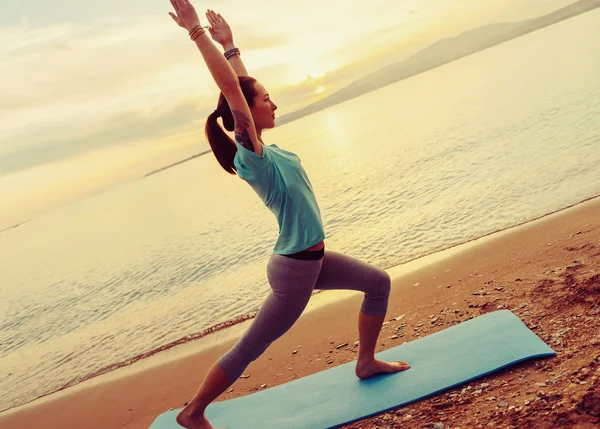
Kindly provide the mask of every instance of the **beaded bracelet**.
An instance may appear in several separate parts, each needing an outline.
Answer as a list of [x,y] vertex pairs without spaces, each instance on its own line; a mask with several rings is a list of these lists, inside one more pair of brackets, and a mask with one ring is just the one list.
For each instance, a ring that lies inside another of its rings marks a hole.
[[234,56],[236,56],[236,55],[240,56],[240,52],[239,48],[234,47],[227,50],[224,53],[225,58],[228,60]]
[[232,49],[234,50],[230,50],[224,53],[224,56],[228,59],[236,55],[240,55],[240,53],[239,49]]

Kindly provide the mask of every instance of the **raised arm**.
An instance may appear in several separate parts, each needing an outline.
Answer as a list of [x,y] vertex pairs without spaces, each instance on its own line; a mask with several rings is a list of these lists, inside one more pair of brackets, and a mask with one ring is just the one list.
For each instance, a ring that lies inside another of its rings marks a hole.
[[[213,40],[222,45],[224,52],[235,48],[232,31],[229,25],[221,15],[209,9],[206,14],[206,16],[210,26],[209,31]],[[232,55],[228,60],[230,64],[238,76],[248,76],[248,73],[240,55]]]
[[194,6],[187,0],[169,0],[176,11],[176,15],[170,12],[169,14],[178,25],[187,30],[200,51],[207,66],[214,80],[226,99],[231,109],[235,125],[235,137],[238,142],[248,149],[262,156],[262,145],[258,139],[255,127],[249,107],[243,95],[236,73],[202,27]]

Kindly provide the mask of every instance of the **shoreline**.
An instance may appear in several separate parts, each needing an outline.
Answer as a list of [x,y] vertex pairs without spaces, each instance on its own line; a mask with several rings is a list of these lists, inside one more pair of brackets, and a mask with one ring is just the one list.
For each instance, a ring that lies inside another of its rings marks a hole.
[[142,178],[148,177],[150,176],[171,168],[192,160],[204,155],[213,152],[210,150],[206,150],[208,151],[201,152],[190,156],[186,158],[173,163],[154,170],[150,172],[145,174]]
[[[46,393],[26,402],[0,410],[0,420],[3,413],[11,412],[36,403],[47,398],[63,392],[69,393],[75,388],[82,385],[86,385],[95,380],[103,381],[103,377],[114,375],[118,376],[129,369],[135,371],[139,368],[150,367],[156,362],[162,362],[177,354],[184,353],[183,349],[192,345],[194,349],[192,353],[199,353],[198,346],[202,347],[200,352],[216,347],[231,341],[239,336],[251,322],[258,311],[252,311],[209,327],[199,332],[190,334],[151,350],[139,354],[124,361],[112,363],[92,373],[84,375],[75,382],[69,382],[57,389]],[[450,258],[458,256],[472,248],[484,245],[489,240],[493,240],[506,235],[517,234],[523,229],[530,228],[558,216],[567,215],[572,211],[585,208],[588,204],[600,206],[600,194],[521,223],[457,244],[445,249],[426,254],[408,261],[385,269],[395,281],[416,271],[421,270]],[[305,311],[306,315],[317,309],[328,306],[360,294],[354,291],[315,291]]]
[[[193,335],[187,336],[154,350],[143,353],[124,362],[112,364],[88,376],[76,383],[48,393],[25,403],[0,411],[0,420],[7,415],[36,407],[41,404],[84,391],[124,377],[129,377],[137,373],[147,371],[164,365],[171,361],[200,354],[206,354],[232,343],[243,331],[252,319],[252,313],[221,323]],[[504,237],[514,237],[524,232],[578,212],[589,210],[589,207],[596,208],[599,213],[600,197],[596,196],[529,221],[444,249],[387,269],[394,283],[411,277],[429,267],[441,264],[451,259],[459,258],[466,253],[474,251]],[[314,295],[306,312],[308,317],[319,310],[342,305],[345,301],[358,299],[361,293],[350,291],[341,291],[334,293],[328,291]]]

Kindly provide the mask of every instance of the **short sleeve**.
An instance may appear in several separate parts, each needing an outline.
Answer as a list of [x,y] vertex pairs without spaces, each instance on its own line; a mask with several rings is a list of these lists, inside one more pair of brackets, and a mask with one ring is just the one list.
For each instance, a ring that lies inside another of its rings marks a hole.
[[269,161],[264,149],[262,156],[246,148],[236,141],[237,152],[234,161],[235,166],[238,171],[248,171],[261,170],[267,165]]

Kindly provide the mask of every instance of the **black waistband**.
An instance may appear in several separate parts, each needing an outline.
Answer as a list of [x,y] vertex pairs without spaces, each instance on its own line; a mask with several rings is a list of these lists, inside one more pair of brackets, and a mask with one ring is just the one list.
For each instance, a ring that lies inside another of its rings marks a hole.
[[319,260],[323,258],[324,256],[324,246],[322,249],[318,250],[308,251],[310,250],[305,250],[297,253],[285,255],[281,255],[287,257],[294,259],[303,260]]

